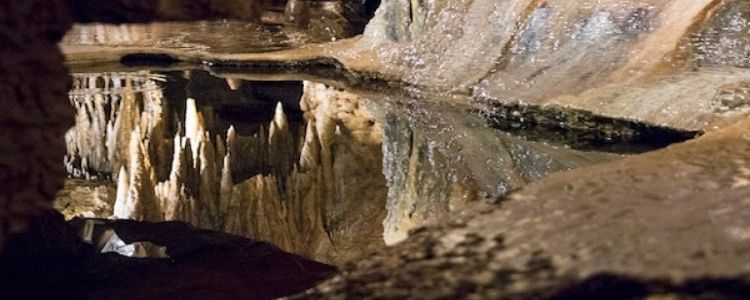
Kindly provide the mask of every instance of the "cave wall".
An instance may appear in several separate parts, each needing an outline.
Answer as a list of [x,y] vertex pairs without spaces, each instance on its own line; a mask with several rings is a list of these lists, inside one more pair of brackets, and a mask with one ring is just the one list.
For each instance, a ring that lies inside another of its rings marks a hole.
[[64,152],[63,134],[73,123],[73,111],[67,101],[67,93],[70,83],[63,56],[58,49],[56,44],[73,22],[67,2],[62,0],[42,1],[11,1],[0,2],[0,107],[0,183],[0,247],[8,234],[22,231],[29,219],[50,208],[56,192],[62,187],[65,171],[61,163]]
[[[551,76],[557,74],[548,70],[549,65],[569,71],[611,65],[601,70],[599,76],[589,75],[589,80],[606,80],[609,73],[620,72],[620,76],[634,68],[646,72],[661,65],[666,57],[672,55],[678,44],[697,25],[703,22],[717,4],[712,0],[693,1],[686,7],[682,1],[661,0],[641,1],[630,0],[626,1],[537,1],[533,0],[511,1],[480,0],[476,1],[425,1],[393,0],[384,2],[366,32],[366,41],[373,44],[396,43],[406,51],[393,58],[417,73],[413,79],[426,81],[422,84],[464,89],[491,74],[508,73],[527,76],[541,70]],[[608,58],[609,64],[595,63]],[[634,50],[633,56],[627,53]]]
[[361,41],[365,47],[375,47],[381,71],[411,84],[433,89],[471,93],[474,98],[504,104],[516,104],[583,109],[607,117],[630,119],[686,130],[702,130],[727,117],[721,103],[745,107],[737,88],[750,78],[744,67],[750,50],[747,46],[747,0],[718,1],[706,0],[685,2],[676,0],[580,1],[499,1],[489,0],[467,1],[423,1],[392,0],[383,2]]

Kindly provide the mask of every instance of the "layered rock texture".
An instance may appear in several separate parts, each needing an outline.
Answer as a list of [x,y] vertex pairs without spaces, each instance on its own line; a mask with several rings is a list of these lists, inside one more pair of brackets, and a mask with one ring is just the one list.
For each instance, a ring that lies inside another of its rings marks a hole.
[[727,111],[725,102],[732,103],[743,101],[720,99],[739,97],[737,86],[748,80],[747,70],[740,68],[747,65],[747,19],[748,3],[744,1],[693,1],[688,5],[681,1],[486,1],[423,1],[416,5],[407,1],[385,1],[367,30],[362,43],[381,46],[378,56],[381,65],[409,83],[442,89],[471,92],[476,99],[487,99],[504,104],[520,104],[555,109],[560,107],[584,109],[607,117],[632,119],[688,130],[709,129],[712,123],[727,116],[728,111],[746,114],[747,110],[734,105]]

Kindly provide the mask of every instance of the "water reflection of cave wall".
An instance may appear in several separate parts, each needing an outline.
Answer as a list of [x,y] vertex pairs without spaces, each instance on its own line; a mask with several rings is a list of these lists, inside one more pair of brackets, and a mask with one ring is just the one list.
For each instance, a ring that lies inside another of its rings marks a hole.
[[621,155],[591,151],[579,151],[557,145],[527,140],[521,137],[490,128],[479,118],[448,105],[408,101],[372,101],[369,106],[383,127],[383,168],[388,187],[387,214],[383,222],[385,243],[392,244],[402,241],[409,236],[409,231],[429,223],[442,222],[472,201],[493,201],[522,186],[554,172],[586,166],[619,158]]
[[[288,82],[264,83],[218,79],[201,72],[154,74],[142,72],[76,75],[75,88],[70,97],[78,112],[76,125],[67,134],[68,152],[66,164],[72,176],[78,177],[117,180],[116,198],[109,214],[100,216],[153,221],[184,220],[201,227],[221,230],[271,242],[285,249],[329,262],[339,262],[362,254],[366,249],[382,243],[382,220],[384,216],[385,185],[380,164],[380,131],[356,96],[313,84],[305,84],[305,96],[299,101],[303,89]],[[274,104],[282,97],[288,105]],[[295,111],[302,107],[304,117]]]

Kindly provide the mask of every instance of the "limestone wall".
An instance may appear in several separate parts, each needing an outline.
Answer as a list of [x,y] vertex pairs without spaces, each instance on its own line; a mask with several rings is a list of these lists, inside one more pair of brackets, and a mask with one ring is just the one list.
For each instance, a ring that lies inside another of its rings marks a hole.
[[572,107],[586,110],[609,117],[631,119],[688,130],[701,130],[725,116],[715,113],[720,104],[716,98],[726,86],[747,81],[750,74],[744,68],[750,50],[747,46],[747,1],[681,1],[677,0],[579,1],[556,0],[546,1],[500,1],[490,0],[468,1],[427,1],[385,0],[367,29],[362,42],[367,47],[376,47],[383,72],[396,75],[409,83],[436,89],[472,93],[474,97],[508,104],[519,103],[534,105]]

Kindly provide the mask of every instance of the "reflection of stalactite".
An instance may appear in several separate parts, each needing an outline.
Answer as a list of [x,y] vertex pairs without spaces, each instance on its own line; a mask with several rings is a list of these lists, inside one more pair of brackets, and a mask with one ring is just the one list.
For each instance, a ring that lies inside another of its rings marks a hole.
[[269,165],[277,179],[280,191],[284,191],[284,187],[287,180],[286,176],[292,172],[294,161],[294,140],[291,133],[286,115],[284,112],[282,104],[278,102],[273,119],[269,126],[268,157]]
[[140,131],[137,126],[133,135],[131,135],[131,139],[129,147],[129,165],[127,169],[121,168],[120,174],[118,180],[118,185],[117,198],[115,204],[114,217],[119,218],[152,221],[159,221],[163,220],[162,209],[160,203],[157,199],[154,189],[154,184],[156,180],[150,157],[146,150],[146,146],[142,141],[140,137]]
[[[303,242],[297,241],[295,229],[311,227],[299,218],[287,218],[288,212],[296,211],[295,215],[307,214],[301,204],[307,202],[318,203],[317,198],[294,200],[299,195],[306,195],[308,189],[314,189],[318,184],[303,176],[295,175],[294,142],[283,108],[279,105],[275,117],[269,126],[269,133],[248,137],[238,137],[233,127],[228,130],[226,142],[210,138],[205,128],[203,114],[195,108],[195,100],[187,99],[184,136],[175,136],[170,175],[168,179],[152,186],[162,218],[169,220],[183,220],[205,228],[223,229],[229,232],[269,240],[283,247],[305,253],[310,241]],[[145,149],[149,142],[132,136],[130,154],[130,175],[123,169],[120,179],[115,217],[153,220],[143,215],[140,208],[151,203],[139,203],[150,199],[142,196],[143,179],[148,179],[142,166],[149,166],[145,153],[136,151]],[[234,152],[264,153],[266,157],[255,161],[261,164],[267,164],[272,171],[266,174],[259,174],[237,185],[233,184],[232,168]],[[319,209],[311,209],[314,213],[320,213]],[[322,226],[317,226],[317,231],[322,232]],[[133,175],[133,168],[136,172],[142,176]],[[311,136],[305,140],[316,141]],[[262,152],[257,148],[266,148]],[[158,218],[155,214],[149,217]],[[238,146],[239,141],[245,142]]]
[[[155,166],[161,166],[163,160],[168,160],[169,146],[160,139],[164,136],[163,115],[164,98],[155,81],[164,79],[146,72],[138,73],[109,73],[93,75],[79,74],[74,77],[74,88],[70,95],[70,99],[77,112],[76,117],[76,125],[66,133],[67,152],[65,164],[69,174],[75,177],[95,178],[100,177],[109,177],[127,163],[128,154],[126,145],[130,143],[131,133],[136,126],[140,127],[142,136],[149,136],[154,142],[150,144],[148,151],[154,156]],[[159,167],[157,175],[161,177],[165,176],[166,168]]]
[[[187,99],[184,105],[173,104],[184,109],[184,123],[179,125],[173,138],[166,138],[165,107],[160,94],[149,89],[144,94],[143,86],[131,76],[122,76],[116,86],[100,89],[105,96],[100,96],[104,117],[91,118],[89,106],[96,105],[95,96],[73,95],[81,103],[79,123],[70,133],[70,157],[95,163],[97,169],[118,170],[118,186],[113,217],[151,221],[180,220],[202,227],[269,241],[287,250],[331,262],[337,262],[361,254],[370,246],[382,243],[382,220],[384,216],[385,184],[381,174],[379,128],[357,103],[362,100],[353,95],[329,89],[323,85],[307,84],[302,106],[306,109],[306,124],[299,133],[294,132],[283,106],[279,102],[270,122],[252,135],[239,135],[233,126],[223,135],[211,135],[213,112],[205,106],[199,107],[194,99]],[[98,157],[78,150],[89,146],[100,147]],[[106,130],[93,129],[104,123]]]
[[142,25],[123,24],[121,25],[114,25],[95,24],[86,26],[77,26],[75,29],[75,35],[67,37],[67,39],[75,39],[76,42],[82,45],[112,45],[136,43],[140,41],[153,39],[153,34],[147,30],[150,28]]

